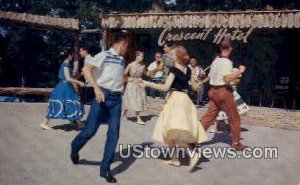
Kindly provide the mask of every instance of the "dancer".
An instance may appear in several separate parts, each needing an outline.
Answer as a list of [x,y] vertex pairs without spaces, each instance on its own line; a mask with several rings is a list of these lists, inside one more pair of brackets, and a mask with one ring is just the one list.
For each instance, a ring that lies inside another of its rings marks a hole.
[[210,99],[208,109],[200,121],[204,127],[206,131],[215,120],[220,110],[224,111],[227,115],[231,127],[232,139],[232,144],[231,146],[237,150],[243,150],[246,146],[240,143],[240,116],[238,113],[237,109],[231,89],[229,84],[238,78],[245,70],[245,66],[240,66],[238,71],[232,73],[233,68],[232,65],[232,61],[228,59],[228,58],[232,52],[232,48],[230,40],[225,40],[221,43],[220,48],[221,52],[219,57],[218,57],[213,61],[207,80],[209,80],[211,87],[208,94]]
[[94,57],[94,59],[86,64],[83,70],[85,77],[91,84],[94,89],[95,97],[91,105],[90,111],[87,119],[85,128],[76,136],[71,145],[71,159],[74,164],[79,164],[79,152],[90,139],[94,136],[102,122],[107,121],[108,127],[107,138],[104,151],[103,159],[101,163],[100,173],[100,177],[105,178],[107,182],[114,183],[118,181],[115,178],[111,173],[110,166],[114,158],[115,150],[117,146],[119,135],[120,121],[122,105],[122,93],[124,85],[124,71],[125,62],[123,57],[127,51],[128,43],[128,37],[126,33],[122,32],[116,34],[113,39],[112,47],[107,51],[101,52]]
[[84,57],[84,66],[90,62],[93,58],[90,53],[90,49],[87,47],[81,47],[80,50],[80,55],[83,59]]
[[[230,86],[232,90],[232,91],[239,115],[243,115],[251,109],[249,107],[242,98],[237,91],[237,86],[240,82],[240,78],[243,77],[240,75],[238,79],[237,79],[232,82],[230,82]],[[220,111],[214,123],[210,129],[209,128],[209,132],[214,133],[217,131],[218,124],[220,121],[224,121],[228,120],[228,117],[224,111]],[[236,72],[239,70],[236,68],[234,68],[232,72]],[[203,85],[204,81],[205,83],[209,80],[206,79],[201,82]]]
[[[89,82],[85,79],[85,82],[86,86],[82,89],[81,94],[81,100],[83,104],[85,104],[90,105],[95,96],[93,90],[93,88]],[[85,47],[81,47],[80,50],[80,55],[83,59],[84,57],[84,66],[86,66],[89,62],[93,60],[93,57],[90,55],[89,48]],[[82,74],[83,76],[83,71]]]
[[60,81],[55,87],[50,96],[47,114],[45,119],[40,125],[41,128],[46,130],[53,129],[49,125],[49,119],[66,119],[70,121],[76,121],[79,129],[83,128],[83,124],[80,119],[82,118],[83,114],[83,107],[79,100],[79,99],[73,85],[74,83],[83,87],[84,83],[74,79],[71,75],[72,71],[71,62],[73,57],[70,51],[64,50],[66,51],[61,52],[62,57],[64,57],[64,61],[61,65],[59,71],[58,78],[59,76]]
[[138,80],[143,78],[141,78],[145,71],[145,66],[142,62],[144,58],[144,53],[140,51],[136,51],[136,57],[135,61],[134,61],[127,66],[125,73],[125,75],[129,74],[128,82],[125,90],[124,95],[123,101],[124,103],[123,108],[124,106],[123,116],[126,121],[128,119],[127,115],[129,109],[130,110],[136,111],[137,121],[137,123],[143,125],[145,124],[142,120],[140,116],[140,112],[146,110],[146,97],[145,88],[139,86],[138,84]]
[[[162,91],[169,91],[166,103],[161,113],[160,114],[153,133],[153,139],[163,142],[169,145],[169,147],[174,148],[178,145],[179,146],[188,149],[188,143],[200,143],[206,141],[207,137],[205,132],[202,126],[199,122],[197,116],[197,110],[195,106],[187,94],[187,91],[189,87],[188,81],[191,79],[191,70],[186,66],[189,61],[189,57],[186,50],[183,46],[176,46],[171,52],[171,56],[174,62],[174,66],[170,67],[170,72],[165,83],[163,84],[157,84],[145,81],[142,81],[141,85],[147,87],[153,88]],[[190,165],[189,169],[192,170],[197,163],[199,159],[199,154],[196,153],[190,160]],[[166,163],[175,166],[180,166],[180,162],[177,156],[173,155],[171,160]]]

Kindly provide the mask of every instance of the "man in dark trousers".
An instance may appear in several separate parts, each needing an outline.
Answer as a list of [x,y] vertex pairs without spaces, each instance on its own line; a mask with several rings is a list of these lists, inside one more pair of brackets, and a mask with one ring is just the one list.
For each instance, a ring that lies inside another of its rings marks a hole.
[[203,125],[206,131],[209,127],[215,120],[218,114],[221,110],[227,114],[229,123],[231,127],[232,140],[232,144],[231,146],[237,150],[243,150],[246,146],[240,143],[240,116],[238,112],[236,104],[229,84],[237,80],[240,75],[244,72],[246,68],[241,65],[238,71],[233,72],[233,66],[232,61],[228,58],[231,54],[233,49],[229,40],[224,40],[220,46],[221,53],[213,62],[207,79],[208,79],[211,86],[208,94],[210,99],[208,109],[204,116],[199,120]]

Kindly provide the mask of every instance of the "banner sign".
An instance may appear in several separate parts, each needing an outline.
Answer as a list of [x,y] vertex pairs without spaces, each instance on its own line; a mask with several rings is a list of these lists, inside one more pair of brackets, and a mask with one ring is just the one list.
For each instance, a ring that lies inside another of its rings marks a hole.
[[[243,31],[239,29],[231,30],[226,29],[228,28],[221,28],[215,31],[216,28],[201,29],[200,31],[191,32],[183,31],[179,31],[179,32],[174,29],[167,27],[161,33],[158,40],[158,44],[159,46],[163,46],[166,42],[177,42],[181,41],[194,40],[206,41],[210,38],[214,38],[210,41],[216,44],[218,44],[225,39],[229,39],[233,41],[242,41],[243,43],[247,43],[247,40],[249,36],[252,32],[253,31],[253,27],[245,31]],[[211,34],[214,37],[209,37]]]

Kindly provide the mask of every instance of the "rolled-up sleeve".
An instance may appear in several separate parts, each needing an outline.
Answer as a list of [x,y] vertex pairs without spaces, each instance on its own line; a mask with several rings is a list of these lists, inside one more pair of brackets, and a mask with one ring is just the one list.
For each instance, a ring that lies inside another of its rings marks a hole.
[[98,68],[100,68],[103,64],[106,58],[106,53],[104,52],[100,52],[102,53],[98,53],[97,56],[96,54],[92,60],[87,61],[87,65],[88,64],[92,65]]

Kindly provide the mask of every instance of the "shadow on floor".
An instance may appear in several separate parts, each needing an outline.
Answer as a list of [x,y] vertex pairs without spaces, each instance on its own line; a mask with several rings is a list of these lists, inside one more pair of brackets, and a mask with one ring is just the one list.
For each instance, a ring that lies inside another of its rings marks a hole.
[[[217,130],[223,132],[231,133],[230,132],[230,125],[224,121],[219,121]],[[241,132],[243,132],[250,131],[248,129],[241,127]]]
[[[162,147],[163,146],[155,146],[155,148],[159,148],[160,152],[160,154],[157,159],[161,161],[158,162],[164,163],[163,162],[171,159],[172,153],[170,149],[166,146]],[[177,150],[178,152],[179,153],[175,154],[179,156],[180,164],[182,166],[189,166],[190,159],[189,155],[185,150],[181,149],[182,150]],[[201,156],[197,165],[204,162],[209,162],[209,159],[208,159],[203,156]],[[193,172],[197,171],[203,168],[197,166],[193,169],[192,173]],[[165,151],[168,150],[170,151]],[[167,165],[166,163],[165,165]]]
[[79,131],[77,124],[73,122],[68,122],[70,123],[65,123],[67,124],[53,126],[52,128],[56,130],[63,130],[67,132],[74,131]]
[[[133,149],[134,149],[134,145],[129,145],[132,147],[122,149],[122,150],[116,153],[115,154],[115,158],[113,162],[117,162],[119,161],[122,163],[113,169],[111,171],[112,174],[115,175],[122,173],[128,169],[136,160],[137,158],[134,156],[139,154],[141,153],[135,153]],[[85,159],[81,159],[79,162],[79,165],[90,165],[97,166],[101,165],[101,162],[99,161],[90,161]],[[145,142],[137,145],[142,147],[137,148],[140,150],[138,151],[144,151],[144,148],[148,146],[149,147],[150,147],[154,144],[151,142]]]
[[[157,117],[157,115],[148,115],[146,116],[141,116],[141,118],[144,122],[151,121],[151,120],[153,117]],[[133,122],[137,122],[137,118],[135,117],[128,117],[128,120]]]
[[201,146],[210,145],[218,143],[224,143],[230,145],[231,145],[231,135],[227,133],[220,132],[216,132],[215,134],[214,132],[214,137],[212,139],[201,144]]

